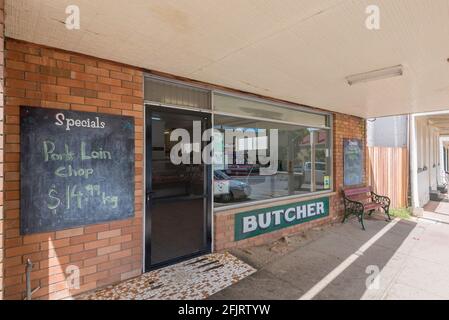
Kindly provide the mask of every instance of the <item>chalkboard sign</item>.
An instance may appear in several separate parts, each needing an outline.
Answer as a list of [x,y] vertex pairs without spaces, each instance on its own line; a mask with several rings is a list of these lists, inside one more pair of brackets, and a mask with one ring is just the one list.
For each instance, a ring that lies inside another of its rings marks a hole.
[[363,176],[364,172],[363,167],[363,148],[361,140],[355,139],[344,139],[344,185],[347,186],[359,185],[363,183]]
[[21,217],[21,234],[28,234],[58,230],[103,222],[128,218],[134,215],[134,118],[130,117],[32,107],[21,107],[20,113],[21,191],[20,213]]

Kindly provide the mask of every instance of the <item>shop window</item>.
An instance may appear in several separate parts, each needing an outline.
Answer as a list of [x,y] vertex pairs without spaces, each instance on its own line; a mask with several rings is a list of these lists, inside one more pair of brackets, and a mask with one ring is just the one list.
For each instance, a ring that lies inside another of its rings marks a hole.
[[[149,104],[158,104],[182,108],[191,108],[209,110],[213,113],[212,127],[217,130],[214,134],[212,158],[214,183],[213,187],[215,208],[273,199],[289,196],[304,195],[332,190],[331,116],[303,107],[297,107],[286,104],[279,104],[261,99],[252,99],[210,91],[172,81],[166,81],[153,77],[146,77],[144,85],[145,101]],[[165,131],[164,151],[169,146],[168,135],[176,126],[160,128]],[[164,169],[172,176],[179,175],[177,166],[164,165]],[[160,153],[167,162],[169,155]],[[157,114],[153,119],[158,119]]]
[[[263,120],[259,118],[245,118],[220,114],[215,108],[214,127],[219,137],[214,139],[214,197],[215,207],[222,207],[227,205],[264,200],[288,196],[308,194],[331,189],[331,166],[330,129],[321,128],[270,121],[273,117],[267,117]],[[315,118],[314,124],[326,124],[328,120],[326,115],[319,115],[321,119]],[[277,113],[281,114],[285,110],[278,107]],[[271,134],[275,131],[276,135]]]
[[238,97],[219,94],[214,94],[214,110],[217,112],[235,115],[238,116],[277,120],[312,127],[328,127],[328,117],[321,114],[303,111],[297,108],[286,108],[276,105],[256,100],[243,99]]
[[329,130],[316,130],[314,133],[314,141],[315,163],[315,181],[316,191],[330,190],[331,186],[330,175],[331,177],[331,166],[330,143],[330,137]]

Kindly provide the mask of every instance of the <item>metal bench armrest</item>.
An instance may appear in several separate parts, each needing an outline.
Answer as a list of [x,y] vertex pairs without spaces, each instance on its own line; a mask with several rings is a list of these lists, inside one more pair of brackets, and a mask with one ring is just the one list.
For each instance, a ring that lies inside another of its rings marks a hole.
[[348,199],[349,198],[344,197],[344,199],[345,211],[353,213],[363,213],[364,211],[364,205],[360,202]]
[[389,206],[391,202],[390,198],[386,196],[379,195],[374,192],[371,192],[372,196],[373,203],[374,202],[381,204],[385,206]]

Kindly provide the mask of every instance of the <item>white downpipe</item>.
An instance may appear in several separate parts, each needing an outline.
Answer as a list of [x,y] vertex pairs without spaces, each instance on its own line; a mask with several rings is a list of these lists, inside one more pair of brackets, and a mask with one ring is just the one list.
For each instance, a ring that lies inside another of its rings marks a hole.
[[444,152],[443,141],[443,137],[439,136],[438,141],[438,151],[439,161],[438,172],[438,184],[442,185],[443,184],[447,181],[445,181],[444,161]]
[[418,182],[418,163],[417,156],[418,158],[417,150],[417,146],[416,123],[416,116],[412,114],[410,118],[410,167],[411,189],[411,200],[413,209],[420,207],[419,199]]

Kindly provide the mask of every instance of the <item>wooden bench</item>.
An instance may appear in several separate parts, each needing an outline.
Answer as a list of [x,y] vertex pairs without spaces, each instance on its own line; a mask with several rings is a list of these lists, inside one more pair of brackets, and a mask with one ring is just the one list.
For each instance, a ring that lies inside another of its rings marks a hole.
[[365,187],[347,188],[343,190],[344,198],[344,205],[345,209],[344,218],[342,222],[343,224],[349,215],[353,214],[357,216],[358,219],[362,226],[362,229],[365,230],[363,219],[364,215],[366,212],[370,215],[376,210],[382,208],[387,217],[389,222],[391,218],[389,214],[389,209],[391,201],[388,197],[379,195],[373,192],[371,186]]

